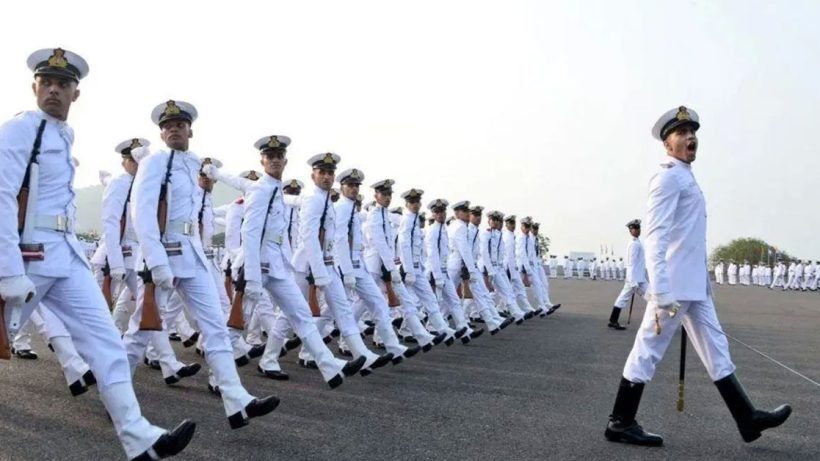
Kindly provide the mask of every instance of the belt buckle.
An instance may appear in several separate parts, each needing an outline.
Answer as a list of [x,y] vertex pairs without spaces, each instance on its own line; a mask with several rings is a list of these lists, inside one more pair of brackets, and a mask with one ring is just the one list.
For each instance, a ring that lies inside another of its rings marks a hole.
[[360,261],[356,260],[354,261],[352,261],[352,267],[355,269],[359,269],[360,267]]
[[187,236],[189,236],[193,235],[193,226],[191,222],[184,222],[182,228],[183,226],[183,231],[182,233]]
[[420,267],[420,263],[416,262],[414,262],[413,265],[414,269],[419,269]]
[[283,243],[284,239],[283,235],[279,234],[281,235],[277,235],[274,239],[274,243],[278,244],[276,245],[280,245]]
[[270,264],[268,263],[260,263],[260,267],[262,275],[263,274],[268,274],[270,271]]
[[331,256],[325,256],[324,259],[324,264],[327,266],[333,265],[333,257]]
[[133,251],[131,246],[125,245],[123,245],[122,248],[122,253],[123,257],[130,257],[133,255]]
[[62,215],[58,216],[56,216],[55,229],[56,230],[62,232],[66,232],[67,230],[68,224],[68,220],[66,216]]

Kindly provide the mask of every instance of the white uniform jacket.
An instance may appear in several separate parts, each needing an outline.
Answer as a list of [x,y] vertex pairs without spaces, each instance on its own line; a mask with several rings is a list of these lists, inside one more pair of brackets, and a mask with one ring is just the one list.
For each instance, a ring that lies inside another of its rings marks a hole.
[[646,261],[649,281],[648,295],[650,300],[655,300],[662,295],[668,295],[679,301],[704,301],[710,296],[708,278],[706,236],[706,206],[704,196],[695,179],[690,165],[670,157],[668,162],[650,180],[647,217],[644,221]]
[[[203,268],[207,269],[208,262],[203,250],[198,221],[198,214],[201,207],[202,191],[198,184],[200,160],[193,152],[160,150],[142,160],[132,188],[132,218],[142,254],[150,270],[161,265],[169,265],[174,276],[178,278],[194,278],[196,262],[201,263]],[[171,174],[168,184],[169,198],[167,214],[168,220],[165,235],[161,237],[157,217],[157,211],[160,189],[164,181],[172,151]],[[183,254],[168,257],[162,242],[180,242]]]
[[[74,138],[73,130],[66,124],[38,110],[24,112],[0,126],[0,157],[3,163],[0,169],[0,207],[6,215],[0,222],[0,278],[21,275],[27,273],[50,277],[68,277],[72,268],[71,260],[75,256],[90,268],[82,246],[74,234],[76,207],[74,201],[75,192],[72,187],[75,169],[72,159],[71,150]],[[36,203],[36,212],[38,219],[44,222],[61,218],[66,221],[67,233],[34,226],[31,243],[44,244],[45,259],[24,264],[18,245],[20,241],[16,218],[18,211],[17,196],[24,178],[38,129],[42,120],[47,120],[41,142],[39,158],[40,172],[38,177],[39,191]]]

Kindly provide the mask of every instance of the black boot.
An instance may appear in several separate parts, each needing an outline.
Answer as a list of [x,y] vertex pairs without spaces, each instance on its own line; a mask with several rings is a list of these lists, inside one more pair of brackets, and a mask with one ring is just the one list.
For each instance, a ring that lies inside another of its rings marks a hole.
[[614,306],[609,320],[608,327],[617,330],[625,330],[626,328],[618,323],[618,319],[621,311],[621,309],[616,306]]
[[771,412],[756,410],[736,376],[733,374],[714,382],[736,422],[741,435],[745,442],[751,442],[760,437],[763,430],[780,426],[790,415],[792,410],[789,405],[782,405]]
[[660,446],[664,443],[662,437],[656,434],[645,432],[635,419],[644,387],[644,383],[633,383],[622,377],[613,410],[605,432],[605,437],[609,441],[648,446]]

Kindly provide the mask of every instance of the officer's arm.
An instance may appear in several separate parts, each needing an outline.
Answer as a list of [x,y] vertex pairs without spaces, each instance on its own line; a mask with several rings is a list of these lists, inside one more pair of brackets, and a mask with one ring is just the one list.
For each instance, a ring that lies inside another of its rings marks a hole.
[[103,195],[102,208],[102,228],[106,244],[108,265],[113,269],[125,267],[120,244],[120,222],[127,197],[128,191],[127,192],[128,183],[124,177],[111,180],[105,190]]
[[671,290],[666,255],[669,243],[670,233],[680,193],[680,187],[675,176],[667,170],[654,176],[650,182],[647,216],[644,226],[645,234],[645,242],[646,262],[649,279],[652,283],[648,293],[653,301],[664,295],[671,296]]
[[354,271],[351,256],[351,239],[349,239],[350,229],[348,226],[350,217],[351,209],[355,204],[345,201],[340,201],[335,205],[336,215],[336,224],[334,248],[335,257],[339,264],[341,273],[345,275],[352,275]]
[[441,269],[441,258],[437,246],[437,237],[438,231],[434,232],[434,228],[432,226],[428,226],[428,230],[425,235],[424,241],[427,258],[426,257],[427,265],[427,269],[432,273],[435,280],[441,280],[443,276]]
[[411,246],[412,242],[411,231],[413,227],[414,220],[409,213],[402,216],[401,222],[399,228],[398,242],[399,246],[398,252],[401,263],[407,272],[411,271],[413,268],[413,260]]
[[0,208],[6,215],[6,219],[0,219],[0,278],[5,277],[25,275],[25,268],[19,248],[19,237],[16,218],[18,211],[17,195],[21,186],[36,133],[19,120],[14,120],[3,125],[0,129],[0,157],[3,163],[0,173]]
[[[169,264],[168,257],[161,242],[157,214],[160,187],[164,179],[169,154],[159,155],[155,153],[143,159],[140,163],[140,167],[135,178],[132,190],[132,205],[131,210],[134,229],[146,262],[149,269]],[[168,213],[172,212],[168,203]]]
[[310,200],[304,201],[300,210],[299,218],[300,220],[300,241],[305,246],[304,250],[306,251],[309,265],[314,277],[325,277],[329,276],[324,265],[323,250],[319,241],[319,232],[320,224],[325,198],[321,194],[313,196]]
[[467,227],[465,225],[455,233],[453,242],[463,261],[470,273],[475,273],[476,269],[476,263],[472,254],[472,245],[468,242],[467,233]]
[[262,282],[261,265],[263,247],[262,238],[262,230],[268,217],[268,205],[273,191],[268,188],[255,184],[246,191],[245,214],[241,226],[241,246],[244,257],[244,272],[246,281]]
[[[526,259],[526,243],[524,235],[517,235],[515,238],[515,257],[516,265],[519,270],[524,269],[528,266]],[[566,267],[566,264],[563,265]]]
[[221,181],[226,184],[232,188],[237,190],[245,194],[254,183],[256,182],[243,177],[222,172],[220,169],[216,169],[216,173],[215,176],[218,181]]
[[369,227],[372,238],[371,241],[377,252],[386,270],[391,271],[395,269],[394,256],[394,252],[387,242],[384,230],[385,227],[390,226],[389,222],[383,224],[380,209],[375,208],[370,211]]
[[488,243],[491,239],[490,232],[480,232],[479,240],[480,246],[480,259],[479,263],[481,268],[487,271],[490,276],[494,275],[494,268],[492,264],[492,260]]

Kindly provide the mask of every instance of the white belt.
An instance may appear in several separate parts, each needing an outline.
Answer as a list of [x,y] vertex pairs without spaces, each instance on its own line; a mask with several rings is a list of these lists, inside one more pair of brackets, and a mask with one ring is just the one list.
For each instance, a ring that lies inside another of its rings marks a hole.
[[74,221],[63,215],[52,216],[50,215],[36,215],[34,224],[35,228],[52,230],[67,233],[74,233]]
[[266,241],[270,241],[278,245],[282,244],[284,240],[284,235],[282,234],[273,234],[267,233],[265,236],[264,240]]
[[172,220],[168,222],[166,229],[166,233],[173,233],[180,234],[188,236],[194,236],[195,224],[189,221]]

